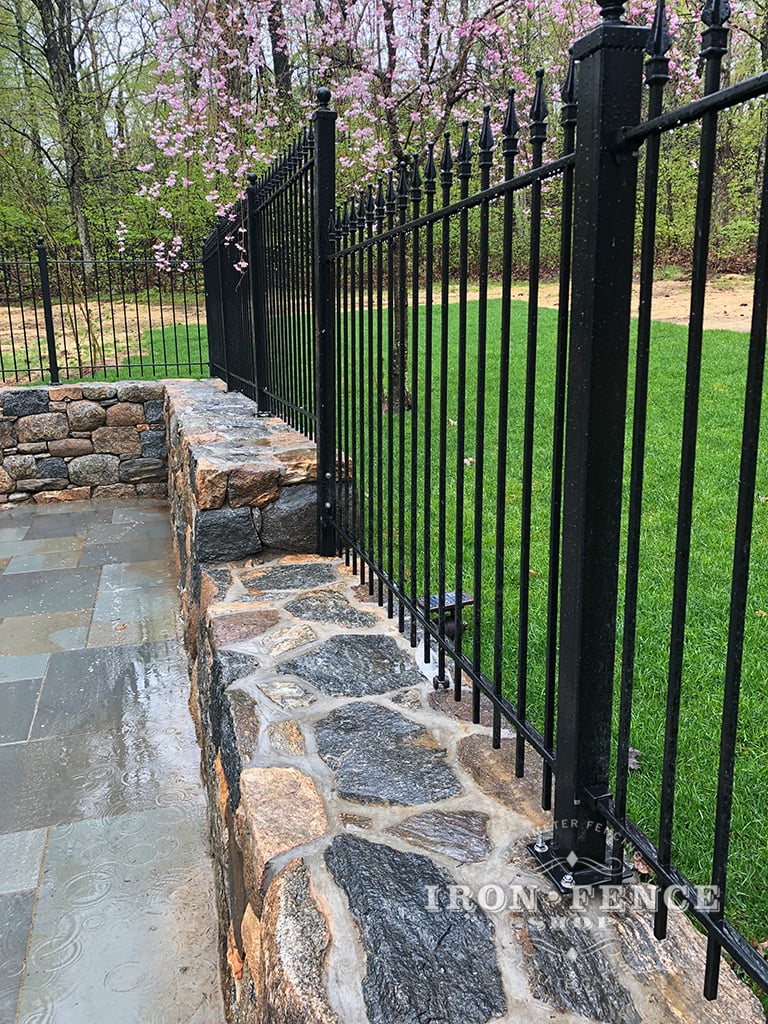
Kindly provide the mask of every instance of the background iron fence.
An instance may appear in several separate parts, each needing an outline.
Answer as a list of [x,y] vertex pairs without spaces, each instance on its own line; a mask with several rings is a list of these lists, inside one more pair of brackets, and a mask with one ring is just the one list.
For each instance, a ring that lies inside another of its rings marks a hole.
[[153,253],[110,253],[85,262],[81,255],[50,253],[42,240],[27,253],[0,251],[0,380],[14,383],[87,379],[203,376],[208,374],[207,337],[200,257],[186,257],[164,260],[161,268]]
[[[602,23],[576,45],[562,97],[563,152],[544,162],[548,115],[541,73],[529,119],[531,167],[516,168],[519,129],[512,92],[501,136],[502,167],[494,174],[495,141],[487,107],[474,154],[468,123],[456,150],[449,136],[360,193],[336,196],[334,122],[328,90],[321,90],[313,127],[250,191],[234,218],[241,243],[221,224],[206,245],[206,282],[210,323],[221,309],[215,373],[256,397],[261,411],[279,413],[318,442],[319,550],[328,555],[340,550],[435,669],[435,685],[452,683],[456,699],[470,698],[475,722],[483,699],[493,708],[493,745],[500,746],[504,721],[516,730],[514,771],[522,775],[527,745],[544,761],[542,806],[553,811],[553,833],[530,847],[560,890],[623,880],[626,846],[638,854],[658,884],[655,934],[665,937],[670,889],[708,933],[705,995],[717,994],[721,949],[767,992],[768,963],[725,917],[731,834],[754,850],[734,825],[734,784],[755,713],[765,722],[766,685],[748,604],[768,307],[768,176],[762,189],[751,331],[735,371],[737,424],[724,451],[722,424],[711,415],[724,382],[702,396],[703,316],[719,113],[768,93],[768,74],[720,90],[720,65],[727,46],[728,5],[709,0],[703,11],[704,98],[662,114],[670,41],[662,0],[650,31],[623,22],[623,3],[599,0]],[[693,122],[701,125],[689,322],[678,345],[685,378],[676,392],[651,319],[660,137]],[[718,571],[728,594],[714,598],[707,663],[694,669],[701,584],[691,571],[712,557],[707,506],[696,498],[697,469],[709,474],[713,455],[731,467],[715,497],[729,512],[716,528],[727,549]],[[560,218],[559,310],[538,309],[541,224],[545,213]],[[710,714],[700,735],[684,739],[711,768],[701,794],[690,790],[691,761],[682,761],[683,707],[693,718],[705,687]],[[530,267],[527,302],[512,301],[511,252],[525,231]],[[676,842],[693,822],[705,862],[683,872]],[[740,795],[739,823],[764,810],[759,771]],[[631,319],[637,203],[642,203],[639,311]],[[749,713],[738,719],[746,637],[751,641]],[[652,766],[637,783],[630,776],[639,731]],[[470,225],[477,233],[477,284],[469,280]],[[648,557],[657,536],[667,536],[668,566]],[[502,282],[489,280],[490,255],[502,252]],[[516,198],[524,194],[529,213],[523,226],[516,222]],[[648,117],[641,122],[643,70],[648,91]],[[237,327],[227,330],[226,310],[238,304]],[[711,885],[716,899],[702,905],[702,884]],[[671,409],[662,429],[657,409]],[[645,725],[646,703],[657,707]]]

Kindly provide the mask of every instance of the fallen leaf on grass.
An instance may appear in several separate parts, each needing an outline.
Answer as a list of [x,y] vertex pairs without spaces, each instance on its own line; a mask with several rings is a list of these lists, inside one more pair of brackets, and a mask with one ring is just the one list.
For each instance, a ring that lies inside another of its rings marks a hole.
[[646,863],[638,852],[635,852],[632,857],[632,869],[641,875],[650,875],[652,872],[650,867]]
[[641,755],[641,751],[635,748],[630,747],[628,753],[628,768],[631,770],[640,770],[642,766],[639,759]]
[[759,617],[763,618],[768,617],[768,613],[764,610],[761,609],[756,611],[756,616]]

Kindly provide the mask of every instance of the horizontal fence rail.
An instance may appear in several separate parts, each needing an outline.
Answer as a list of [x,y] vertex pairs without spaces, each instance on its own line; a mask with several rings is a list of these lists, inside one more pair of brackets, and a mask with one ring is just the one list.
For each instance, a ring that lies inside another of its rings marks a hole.
[[[206,242],[206,287],[211,328],[212,370],[318,442],[319,550],[340,553],[430,666],[435,684],[471,701],[474,722],[490,707],[493,745],[501,746],[505,724],[515,732],[513,771],[521,776],[529,746],[543,762],[542,807],[553,812],[553,830],[530,850],[563,893],[576,886],[621,883],[632,853],[658,885],[655,935],[666,936],[669,889],[708,934],[705,996],[716,998],[721,952],[767,992],[768,964],[727,916],[746,919],[743,876],[732,886],[727,868],[755,806],[768,813],[759,771],[738,775],[747,737],[757,737],[768,699],[749,586],[768,582],[764,545],[755,542],[768,294],[768,173],[762,178],[751,332],[735,358],[727,418],[713,397],[726,391],[703,317],[717,180],[718,118],[768,93],[768,75],[720,89],[721,63],[727,47],[727,4],[706,3],[702,41],[703,98],[664,113],[670,42],[663,0],[658,0],[651,31],[624,24],[622,3],[600,2],[602,24],[576,44],[560,100],[560,152],[551,153],[543,74],[539,71],[528,121],[528,165],[521,168],[513,90],[498,139],[487,106],[476,136],[465,121],[458,148],[449,135],[361,190],[336,195],[331,94],[322,89],[313,125],[265,176],[251,180],[245,200]],[[666,341],[653,320],[653,288],[664,135],[699,124],[688,326]],[[559,237],[557,310],[539,309],[543,231]],[[692,748],[711,769],[695,795],[688,778]],[[716,623],[700,610],[717,563]],[[701,484],[720,463],[727,467],[713,504]],[[748,716],[740,708],[743,673],[752,673]],[[513,265],[529,268],[524,296],[514,288]],[[677,840],[687,830],[699,833],[695,858]],[[703,721],[697,706],[703,685],[713,712]],[[639,269],[639,306],[632,309],[632,278]],[[727,552],[713,553],[714,522]],[[641,116],[644,74],[647,93],[645,121]],[[728,451],[719,452],[728,418]],[[236,326],[225,323],[240,302]],[[715,895],[702,905],[702,885]]]
[[10,383],[135,377],[146,378],[201,376],[208,372],[207,341],[200,258],[188,257],[158,260],[154,254],[111,253],[86,261],[82,256],[50,252],[41,240],[35,250],[24,253],[0,251],[0,380]]

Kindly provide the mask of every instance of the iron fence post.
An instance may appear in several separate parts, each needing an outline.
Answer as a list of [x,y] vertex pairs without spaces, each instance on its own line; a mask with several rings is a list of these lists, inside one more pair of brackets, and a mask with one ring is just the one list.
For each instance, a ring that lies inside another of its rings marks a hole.
[[335,209],[335,130],[336,112],[329,108],[331,93],[326,87],[317,90],[318,107],[314,116],[314,219],[313,290],[314,312],[316,435],[318,482],[318,552],[323,555],[334,555],[336,547],[334,516],[336,496],[335,467],[335,352],[334,319],[335,315],[333,269],[331,261],[331,216]]
[[266,322],[264,304],[265,291],[263,277],[263,264],[261,240],[256,217],[257,177],[253,172],[248,175],[249,184],[246,190],[247,216],[247,236],[250,292],[251,290],[252,342],[253,366],[257,408],[259,413],[270,412],[270,404],[267,395],[267,381]]
[[60,382],[60,378],[55,338],[46,246],[42,237],[38,238],[37,250],[39,266],[44,317],[51,383],[57,386]]
[[600,3],[603,23],[574,46],[574,57],[579,63],[580,94],[577,124],[573,251],[573,290],[569,362],[563,514],[561,609],[554,842],[554,854],[573,876],[606,863],[606,839],[601,817],[590,811],[590,801],[607,793],[609,783],[622,485],[637,173],[636,154],[617,158],[610,146],[620,128],[637,124],[640,118],[644,48],[649,31],[623,23],[623,4],[605,0]]

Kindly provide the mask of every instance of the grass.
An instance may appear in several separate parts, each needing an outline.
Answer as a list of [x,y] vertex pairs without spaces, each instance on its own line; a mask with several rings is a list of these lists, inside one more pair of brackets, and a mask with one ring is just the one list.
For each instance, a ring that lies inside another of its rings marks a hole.
[[[677,781],[673,860],[695,884],[710,882],[723,686],[748,340],[748,335],[727,331],[707,331],[704,346]],[[653,325],[636,652],[635,691],[631,744],[640,751],[641,769],[630,774],[629,813],[655,841],[661,781],[687,335],[684,327],[660,323]],[[458,389],[456,341],[449,348],[446,494],[448,521],[446,556],[449,590],[454,589],[457,490],[464,475],[463,588],[475,594],[477,615],[463,641],[467,654],[478,636],[482,672],[493,675],[493,620],[498,448],[500,300],[489,302],[484,444],[476,451],[478,399],[477,382],[477,303],[469,303],[466,388]],[[727,916],[745,935],[756,942],[768,939],[768,893],[761,880],[768,875],[768,564],[767,552],[768,500],[756,500],[734,799]],[[428,589],[437,593],[438,542],[436,524],[440,491],[438,467],[438,367],[439,313],[434,310],[435,370],[431,381],[424,381],[424,312],[419,325],[419,377],[414,388],[414,412],[405,415],[405,435],[400,443],[398,415],[393,415],[395,474],[392,497],[397,550],[400,511],[406,550],[405,586],[424,592],[423,557],[428,545],[433,569]],[[541,729],[543,707],[556,312],[539,310],[533,471],[530,600],[527,669],[530,720]],[[506,521],[503,675],[506,692],[513,700],[518,658],[519,551],[525,361],[526,304],[513,303],[513,343],[504,502]],[[374,466],[370,462],[369,439],[353,448],[350,437],[346,443],[365,485],[363,530],[373,524],[376,549],[378,426],[374,434]],[[474,502],[481,501],[480,592],[474,587]],[[365,338],[356,409],[359,423],[361,393],[367,414],[367,342]],[[631,430],[632,384],[630,380],[624,491],[625,529]],[[763,443],[758,474],[758,493],[768,496],[768,457]],[[382,414],[382,457],[386,509],[388,415]],[[466,415],[466,441],[461,453],[457,445],[460,407]],[[424,409],[427,391],[432,394],[431,438],[428,442]],[[452,305],[448,313],[450,338],[457,336],[458,306]],[[406,474],[401,494],[396,482],[400,447]],[[411,567],[408,549],[415,526],[418,557]],[[430,497],[430,531],[426,530],[425,493]],[[411,444],[411,414],[416,416],[418,438]],[[428,481],[425,477],[427,447],[433,459]],[[418,486],[413,490],[409,476],[415,463]],[[374,383],[373,406],[377,409],[379,388]],[[623,610],[620,599],[618,628],[620,638]],[[478,483],[478,457],[485,461]]]
[[[105,357],[100,356],[98,352],[82,354],[79,377],[76,354],[70,350],[66,364],[63,350],[59,352],[61,377],[67,381],[88,380],[108,381],[132,379],[152,380],[172,377],[191,378],[209,377],[207,330],[206,325],[172,323],[164,328],[144,329],[140,346],[131,348],[123,343],[116,347],[107,347]],[[42,360],[37,352],[30,351],[28,360],[18,363],[19,384],[34,385],[50,379],[46,352],[43,347]],[[10,359],[5,359],[5,370],[10,384],[14,366]],[[86,364],[92,359],[96,365],[91,367]],[[69,372],[64,371],[68,364]]]

